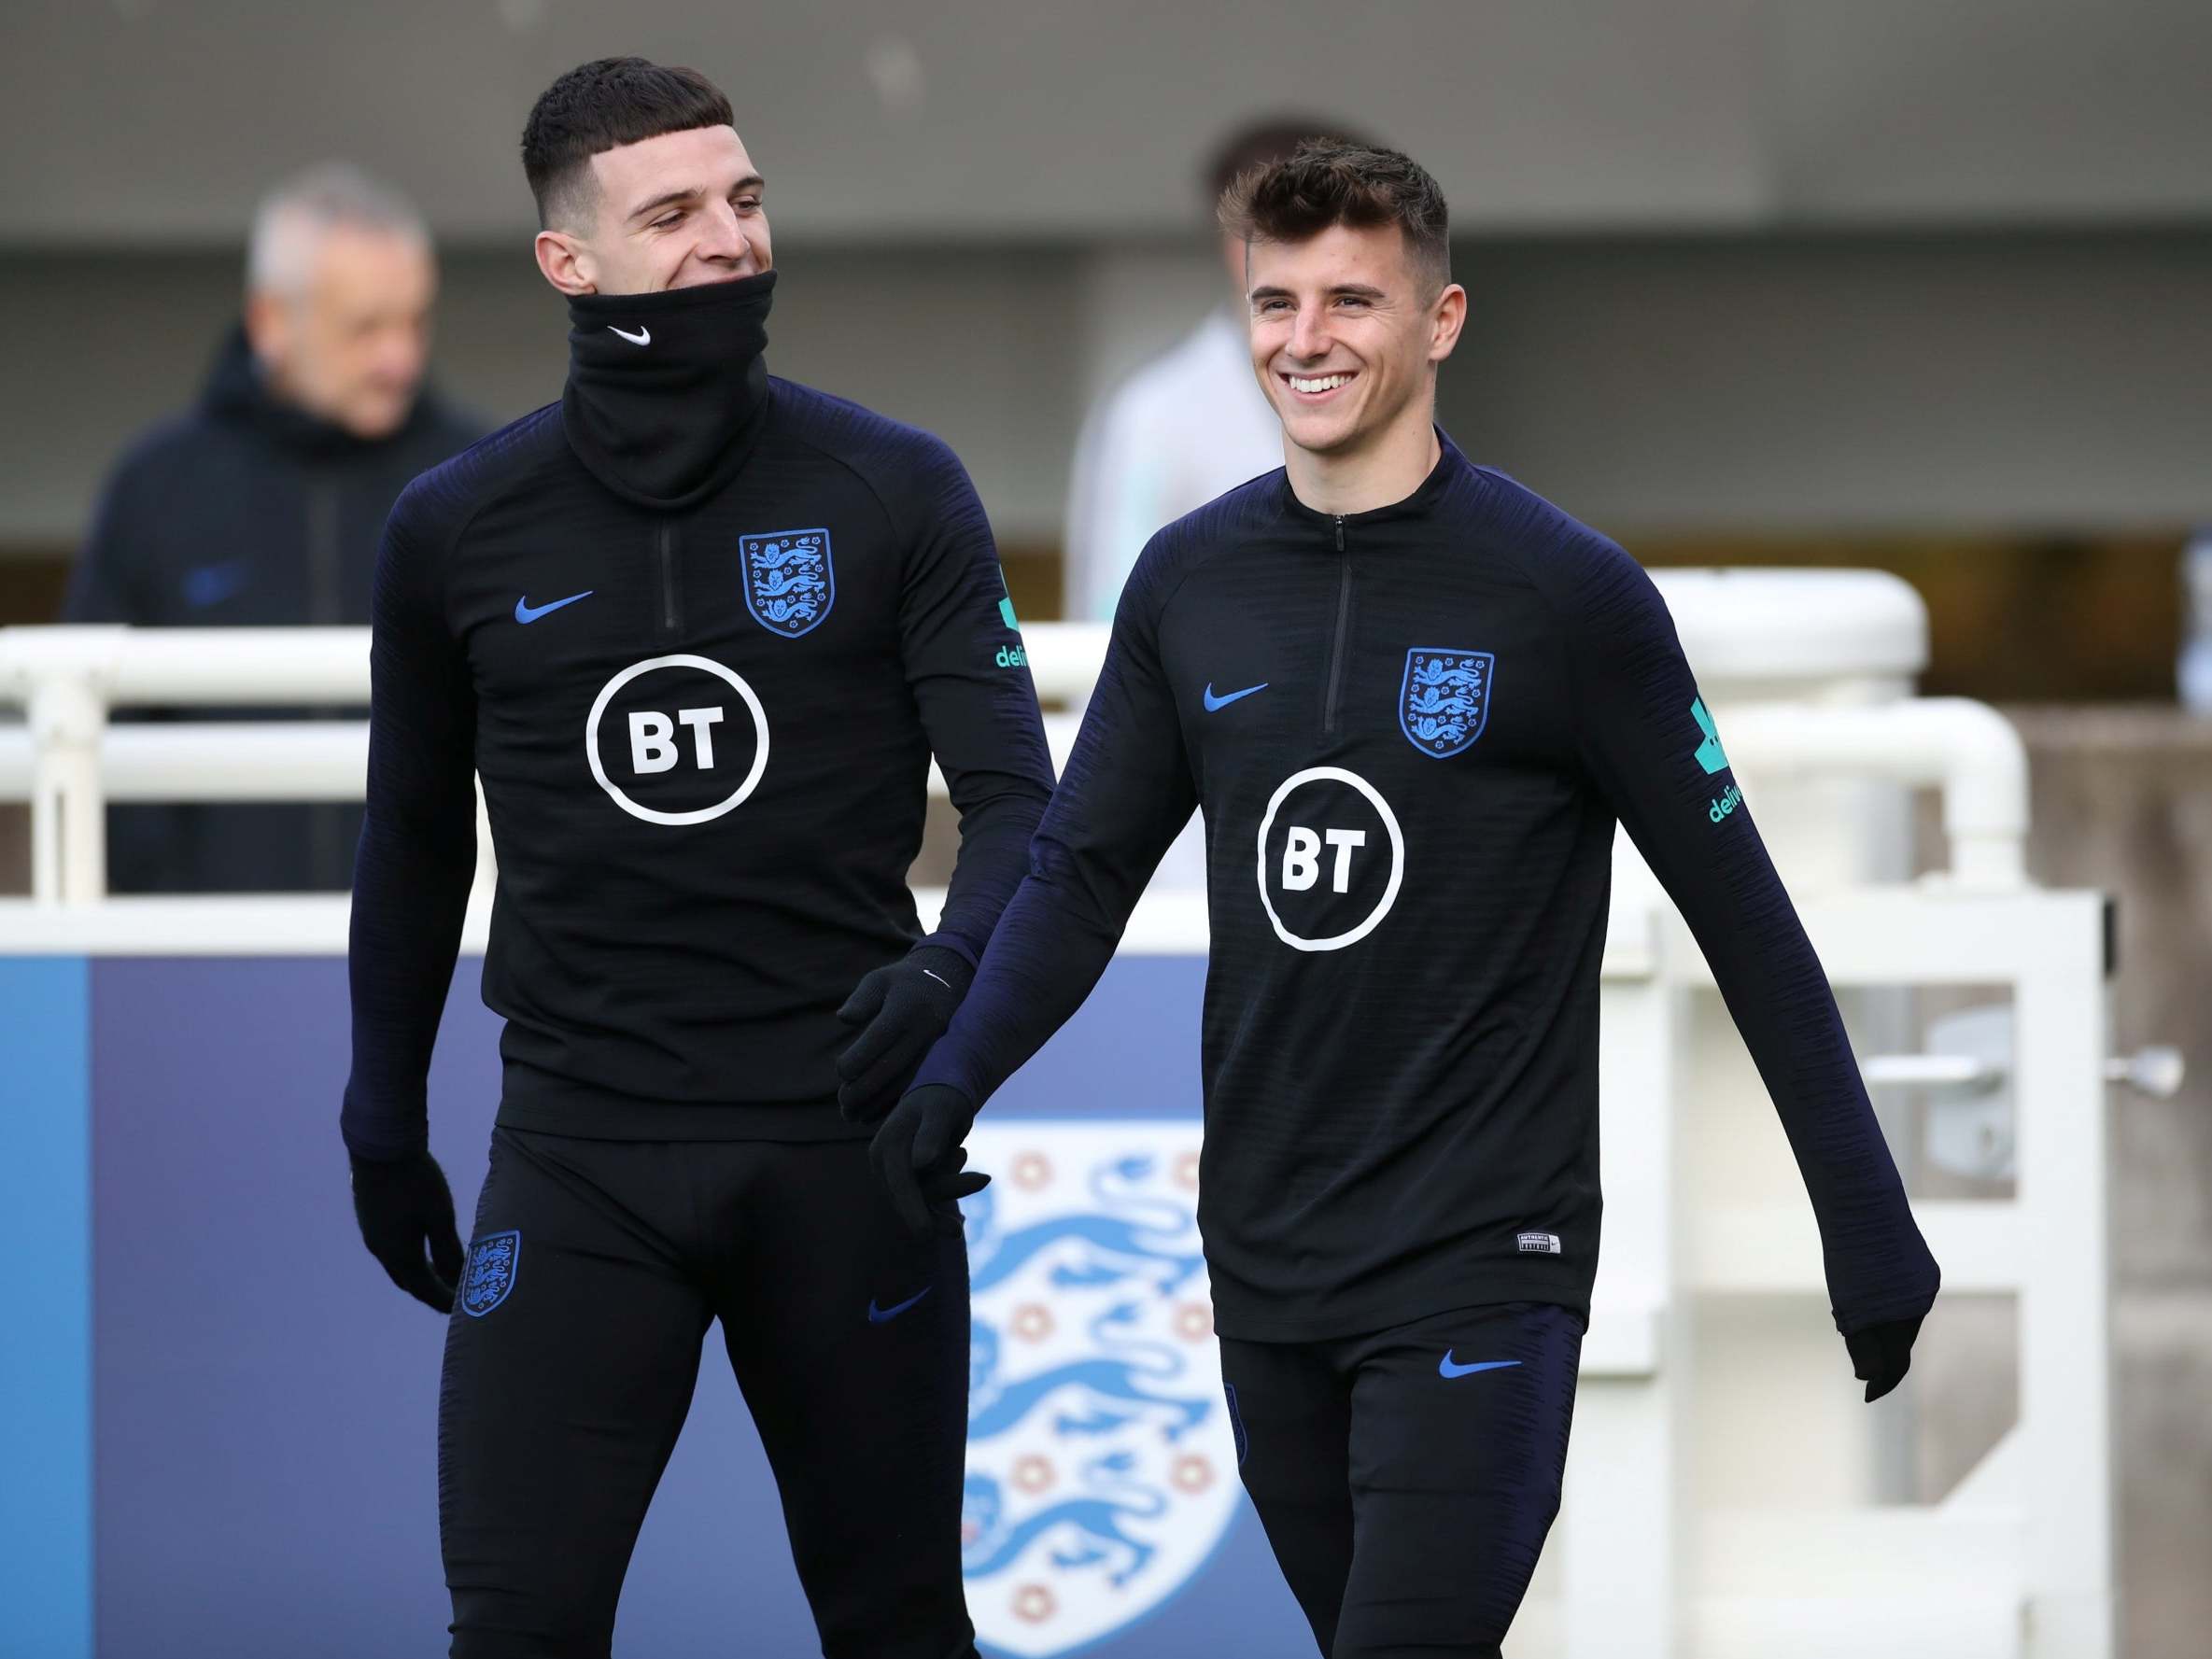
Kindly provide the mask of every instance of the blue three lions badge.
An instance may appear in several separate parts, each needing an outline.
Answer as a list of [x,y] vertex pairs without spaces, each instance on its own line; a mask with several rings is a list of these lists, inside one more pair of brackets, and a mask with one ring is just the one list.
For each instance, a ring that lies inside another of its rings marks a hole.
[[505,1230],[483,1236],[471,1244],[459,1300],[464,1314],[480,1318],[496,1309],[510,1294],[516,1279],[521,1237],[518,1230]]
[[1494,665],[1492,653],[1459,649],[1428,647],[1409,650],[1399,698],[1400,724],[1406,737],[1420,752],[1432,758],[1447,758],[1465,751],[1481,736],[1486,724]]
[[806,634],[825,619],[834,603],[836,593],[830,535],[825,527],[741,536],[739,543],[745,600],[752,616],[769,631],[792,640]]

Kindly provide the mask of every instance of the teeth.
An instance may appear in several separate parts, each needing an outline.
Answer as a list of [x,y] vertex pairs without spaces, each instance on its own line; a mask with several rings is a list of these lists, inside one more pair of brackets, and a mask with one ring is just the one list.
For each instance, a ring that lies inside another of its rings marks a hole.
[[1352,376],[1348,374],[1336,374],[1317,378],[1303,378],[1294,375],[1289,377],[1294,390],[1305,393],[1313,393],[1334,389],[1348,383]]

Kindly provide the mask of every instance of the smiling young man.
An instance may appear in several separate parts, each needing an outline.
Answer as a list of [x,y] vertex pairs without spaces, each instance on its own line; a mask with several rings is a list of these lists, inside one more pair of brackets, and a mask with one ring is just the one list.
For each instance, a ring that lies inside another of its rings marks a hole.
[[1596,1025],[1613,842],[1624,823],[1691,925],[1774,1100],[1813,1198],[1837,1322],[1870,1400],[1897,1382],[1938,1280],[1865,1095],[1830,990],[1746,810],[1710,809],[1735,794],[1726,761],[1656,590],[1625,552],[1503,476],[1472,464],[1433,427],[1435,373],[1459,338],[1467,297],[1449,278],[1444,200],[1426,171],[1391,150],[1313,143],[1228,192],[1223,222],[1247,243],[1252,362],[1282,424],[1287,465],[1160,531],[1132,574],[1078,741],[971,992],[876,1138],[877,1163],[907,1206],[988,1097],[1078,1006],[1105,967],[1155,862],[1196,806],[1206,820],[1211,948],[1202,1042],[1206,1122],[1200,1210],[1243,1478],[1325,1655],[1498,1655],[1557,1506],[1599,1229]]
[[[630,1550],[691,1401],[704,1333],[715,1319],[778,1480],[799,1577],[832,1659],[959,1659],[974,1652],[958,1558],[969,1315],[956,1199],[982,1183],[951,1149],[917,1188],[918,1244],[869,1174],[866,1136],[948,1019],[1021,872],[1051,773],[987,523],[958,460],[928,435],[767,373],[765,323],[775,281],[762,182],[722,93],[698,74],[628,58],[590,63],[557,80],[530,113],[522,150],[540,211],[539,267],[568,302],[570,368],[564,397],[414,483],[392,513],[376,574],[369,796],[353,905],[354,1061],[342,1116],[363,1238],[396,1283],[450,1316],[440,1409],[440,1512],[456,1655],[605,1656]],[[463,1256],[444,1180],[426,1148],[426,1074],[473,875],[474,778],[481,777],[500,868],[483,994],[504,1019],[502,1095],[472,1245]],[[933,752],[961,814],[961,852],[938,930],[922,937],[905,876],[920,843]]]

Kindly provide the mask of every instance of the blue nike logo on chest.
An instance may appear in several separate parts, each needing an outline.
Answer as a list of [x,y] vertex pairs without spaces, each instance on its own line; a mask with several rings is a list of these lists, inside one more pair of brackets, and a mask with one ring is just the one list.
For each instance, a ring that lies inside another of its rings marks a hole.
[[544,616],[591,596],[596,590],[585,591],[536,607],[530,606],[526,596],[518,598],[514,615],[518,624],[528,625]]
[[1204,707],[1207,712],[1212,712],[1265,689],[1270,682],[1263,682],[1219,696],[1215,696],[1209,681],[1205,689],[1203,695]]

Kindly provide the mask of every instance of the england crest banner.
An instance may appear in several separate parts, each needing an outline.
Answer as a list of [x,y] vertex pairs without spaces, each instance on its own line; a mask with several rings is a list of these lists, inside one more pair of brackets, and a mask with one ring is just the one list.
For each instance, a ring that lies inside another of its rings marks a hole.
[[976,1166],[993,1172],[995,1184],[965,1203],[973,1300],[969,1436],[961,1540],[969,1607],[983,1644],[1014,1659],[1051,1659],[1111,1636],[1152,1612],[1199,1573],[1229,1531],[1241,1494],[1195,1215],[1201,1125],[1195,1120],[1004,1120],[979,1122],[967,1141]]

